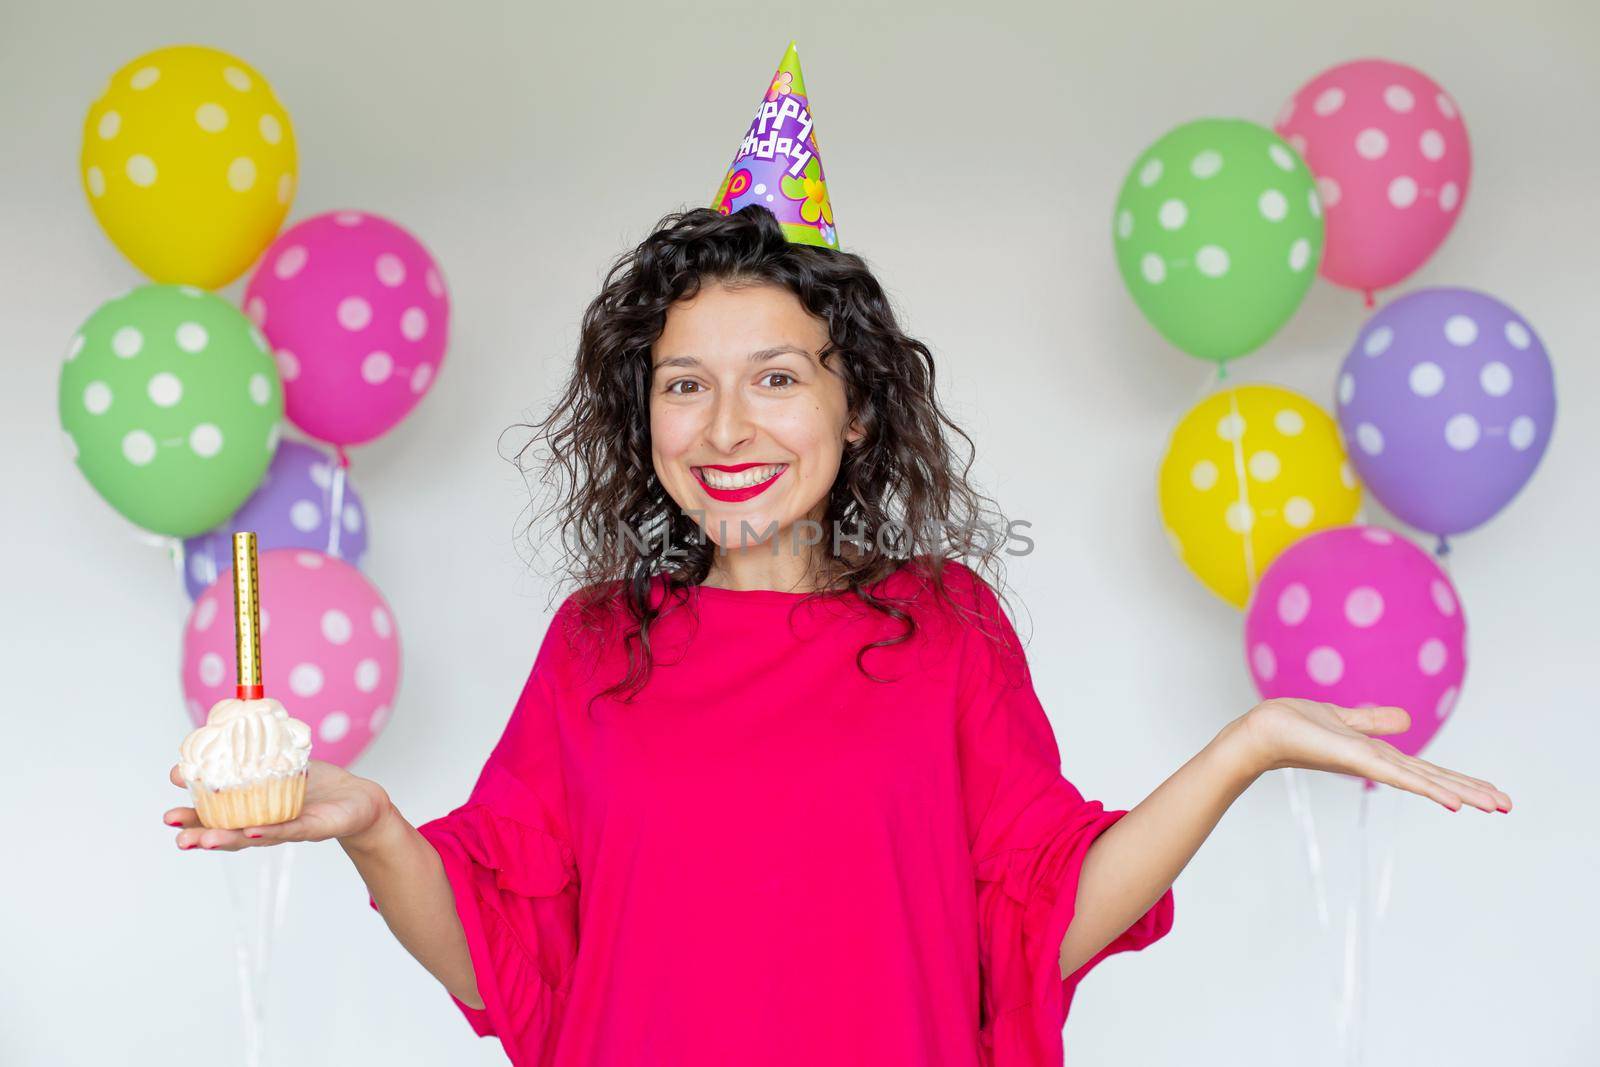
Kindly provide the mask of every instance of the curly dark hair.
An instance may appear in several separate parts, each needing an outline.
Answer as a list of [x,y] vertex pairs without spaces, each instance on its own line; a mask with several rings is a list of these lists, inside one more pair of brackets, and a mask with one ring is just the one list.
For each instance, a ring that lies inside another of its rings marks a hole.
[[[859,530],[860,541],[819,544],[815,585],[826,592],[849,590],[872,608],[902,622],[902,634],[861,648],[856,666],[869,649],[911,639],[917,624],[900,599],[880,595],[879,581],[911,564],[942,601],[967,614],[944,587],[945,562],[958,560],[975,573],[998,568],[999,545],[985,516],[998,511],[967,479],[975,457],[971,440],[942,410],[935,394],[935,365],[927,345],[901,331],[885,291],[860,255],[790,241],[768,209],[753,204],[728,215],[706,207],[667,214],[641,243],[614,262],[584,315],[572,375],[541,422],[514,425],[532,433],[511,459],[527,479],[529,457],[539,466],[547,500],[529,526],[556,519],[555,528],[531,543],[562,545],[561,573],[579,586],[577,604],[591,631],[597,619],[613,619],[616,600],[625,603],[629,673],[601,695],[627,690],[627,701],[647,682],[652,667],[650,626],[708,576],[716,548],[668,494],[653,468],[650,431],[651,352],[674,302],[694,296],[704,283],[782,286],[826,324],[829,340],[818,359],[826,368],[835,357],[850,409],[865,435],[845,451],[821,521],[825,529]],[[649,586],[661,575],[668,595],[652,606]],[[965,460],[958,463],[951,439],[965,442]]]

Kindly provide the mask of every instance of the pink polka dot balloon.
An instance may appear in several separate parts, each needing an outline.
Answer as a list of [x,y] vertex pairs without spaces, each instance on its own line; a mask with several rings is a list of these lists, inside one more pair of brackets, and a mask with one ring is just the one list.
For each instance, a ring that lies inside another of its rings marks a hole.
[[[284,547],[258,555],[261,601],[263,681],[266,695],[279,700],[290,714],[312,727],[312,757],[347,767],[384,727],[395,699],[400,669],[399,640],[392,612],[379,592],[355,567],[317,551]],[[184,632],[181,682],[192,721],[201,726],[214,702],[235,695],[236,663],[231,568],[194,600]]]
[[407,415],[431,386],[445,352],[449,322],[449,300],[437,264],[424,246],[401,226],[369,212],[339,211],[312,217],[285,231],[264,253],[246,289],[245,313],[265,333],[275,353],[283,383],[287,418],[308,435],[336,445],[355,445],[379,437]]
[[1394,285],[1419,268],[1445,239],[1455,222],[1467,192],[1471,174],[1471,151],[1466,129],[1454,101],[1429,76],[1402,64],[1369,58],[1343,64],[1320,73],[1295,94],[1277,118],[1274,129],[1301,153],[1316,180],[1325,214],[1327,236],[1319,273],[1336,284],[1368,293]]
[[1372,705],[1405,707],[1412,719],[1407,732],[1383,738],[1410,755],[1417,755],[1449,716],[1460,693],[1465,672],[1465,620],[1454,586],[1431,557],[1408,540],[1378,527],[1352,525],[1321,531],[1296,542],[1267,568],[1247,609],[1245,638],[1248,666],[1262,698],[1287,697],[1314,699],[1350,707]]

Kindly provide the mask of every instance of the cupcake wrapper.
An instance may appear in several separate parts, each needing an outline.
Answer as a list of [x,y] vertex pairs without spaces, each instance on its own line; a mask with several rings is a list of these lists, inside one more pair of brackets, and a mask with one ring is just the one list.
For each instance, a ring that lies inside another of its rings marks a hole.
[[188,782],[200,823],[205,827],[237,829],[281,823],[295,819],[302,808],[307,773],[303,771],[292,776],[272,778],[243,786],[214,790],[197,781]]

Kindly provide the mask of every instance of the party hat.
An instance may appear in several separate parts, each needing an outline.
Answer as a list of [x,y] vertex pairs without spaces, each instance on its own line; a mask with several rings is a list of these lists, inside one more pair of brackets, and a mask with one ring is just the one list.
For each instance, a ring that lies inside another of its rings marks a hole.
[[777,69],[710,207],[725,215],[751,204],[760,204],[773,213],[790,242],[838,248],[839,242],[796,46],[792,41]]

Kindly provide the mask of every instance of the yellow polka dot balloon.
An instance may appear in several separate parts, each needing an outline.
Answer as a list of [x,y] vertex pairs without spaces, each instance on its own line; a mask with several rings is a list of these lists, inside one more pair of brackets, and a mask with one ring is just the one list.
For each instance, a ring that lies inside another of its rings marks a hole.
[[1161,516],[1175,550],[1207,588],[1237,608],[1245,607],[1260,575],[1285,548],[1314,531],[1351,523],[1360,504],[1360,490],[1332,417],[1310,400],[1289,390],[1269,385],[1241,385],[1212,394],[1194,406],[1173,431],[1158,477]]
[[211,48],[187,45],[160,49],[137,58],[115,73],[86,116],[81,157],[81,178],[92,209],[109,238],[141,271],[159,283],[186,283],[215,290],[240,276],[270,243],[287,214],[296,185],[296,149],[290,118],[263,77],[240,58]]

